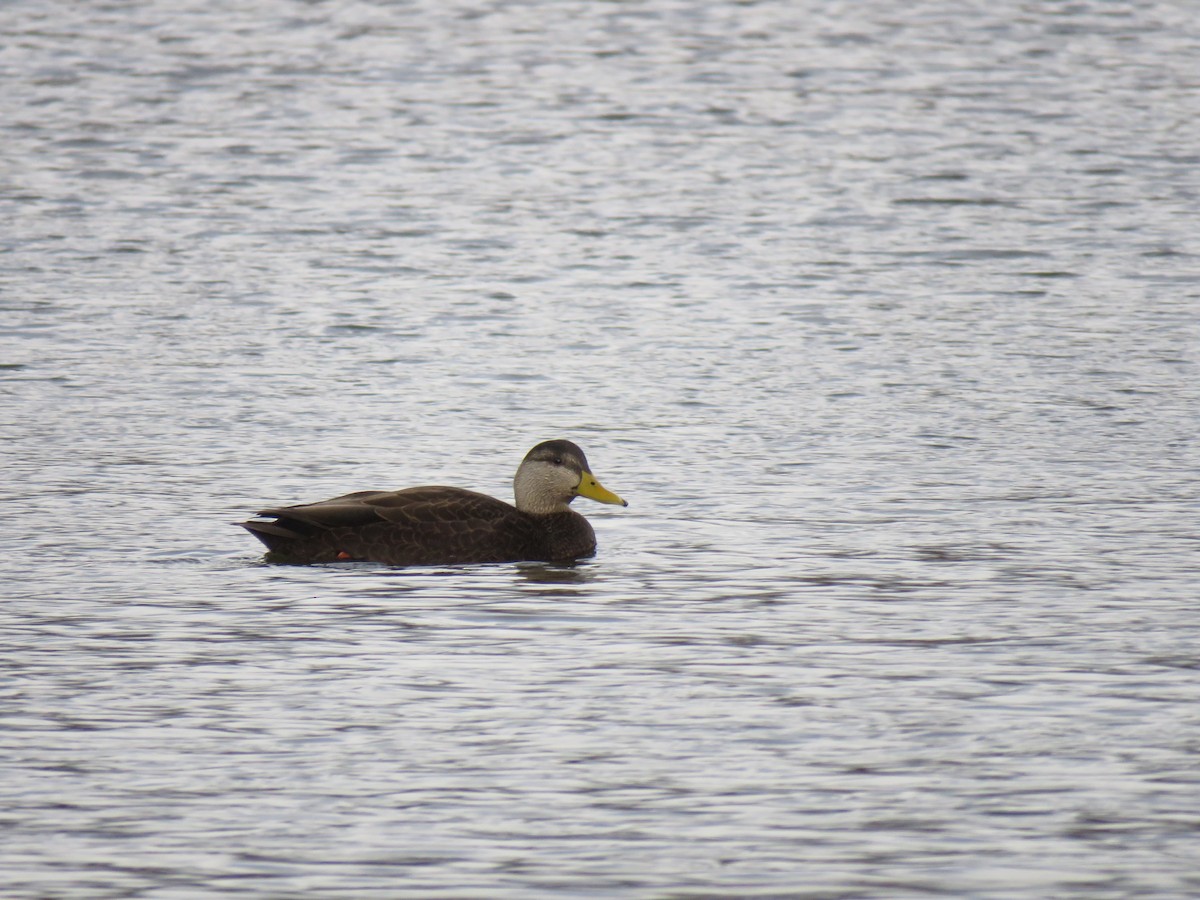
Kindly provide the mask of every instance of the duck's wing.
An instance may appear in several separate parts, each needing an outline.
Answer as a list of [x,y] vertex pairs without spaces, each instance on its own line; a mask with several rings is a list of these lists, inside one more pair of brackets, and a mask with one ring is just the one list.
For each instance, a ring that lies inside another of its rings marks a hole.
[[496,498],[459,488],[432,486],[393,491],[360,491],[316,503],[266,509],[257,514],[265,519],[242,523],[282,561],[321,561],[339,559],[364,559],[400,565],[498,561],[522,558],[537,549],[541,536],[529,517]]
[[295,522],[318,528],[353,528],[385,523],[437,524],[468,520],[485,520],[507,519],[516,509],[510,505],[490,496],[459,488],[440,486],[426,486],[394,491],[360,491],[318,502],[261,510],[256,515]]

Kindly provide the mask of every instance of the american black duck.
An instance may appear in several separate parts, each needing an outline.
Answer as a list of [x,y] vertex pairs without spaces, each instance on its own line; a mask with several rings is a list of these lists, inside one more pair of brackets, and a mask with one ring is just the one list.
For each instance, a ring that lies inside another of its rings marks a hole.
[[524,560],[561,561],[591,556],[595,550],[595,533],[586,519],[568,507],[577,495],[603,503],[627,506],[627,502],[598,484],[580,447],[567,440],[552,440],[537,445],[525,456],[514,477],[515,506],[486,495],[455,487],[429,486],[393,491],[361,491],[315,503],[267,509],[256,514],[260,517],[240,524],[266,545],[268,562],[303,564],[348,560],[367,561],[400,566],[504,562]]

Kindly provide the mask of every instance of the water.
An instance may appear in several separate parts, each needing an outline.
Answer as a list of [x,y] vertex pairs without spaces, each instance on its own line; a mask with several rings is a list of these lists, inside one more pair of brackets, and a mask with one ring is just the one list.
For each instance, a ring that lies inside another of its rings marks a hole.
[[[1196,502],[1199,318],[1196,18],[1180,4],[858,3],[209,3],[9,4],[0,9],[0,379],[2,619],[0,866],[9,898],[203,897],[1181,897],[1200,893],[1200,700]],[[553,436],[575,439],[629,510],[579,504],[599,533],[599,556],[572,568],[532,564],[424,570],[264,567],[254,540],[229,524],[263,506],[436,481],[509,496],[512,471],[530,445]]]

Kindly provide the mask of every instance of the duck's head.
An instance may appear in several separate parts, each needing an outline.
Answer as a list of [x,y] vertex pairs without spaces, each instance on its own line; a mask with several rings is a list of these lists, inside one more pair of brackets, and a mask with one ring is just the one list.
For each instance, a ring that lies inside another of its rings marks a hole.
[[527,454],[517,471],[514,481],[514,490],[517,508],[525,512],[543,514],[565,511],[576,496],[582,496],[602,503],[627,506],[627,502],[603,487],[591,472],[583,451],[574,443],[564,440],[552,440],[537,445]]

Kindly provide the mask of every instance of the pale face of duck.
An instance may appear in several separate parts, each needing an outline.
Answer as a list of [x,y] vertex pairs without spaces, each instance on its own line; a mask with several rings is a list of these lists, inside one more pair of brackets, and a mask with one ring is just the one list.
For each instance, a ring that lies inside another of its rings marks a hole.
[[532,449],[521,463],[514,480],[514,490],[517,509],[534,514],[545,514],[565,511],[576,496],[582,496],[602,503],[627,506],[625,501],[602,486],[591,472],[582,450],[571,442],[563,440],[543,442]]

